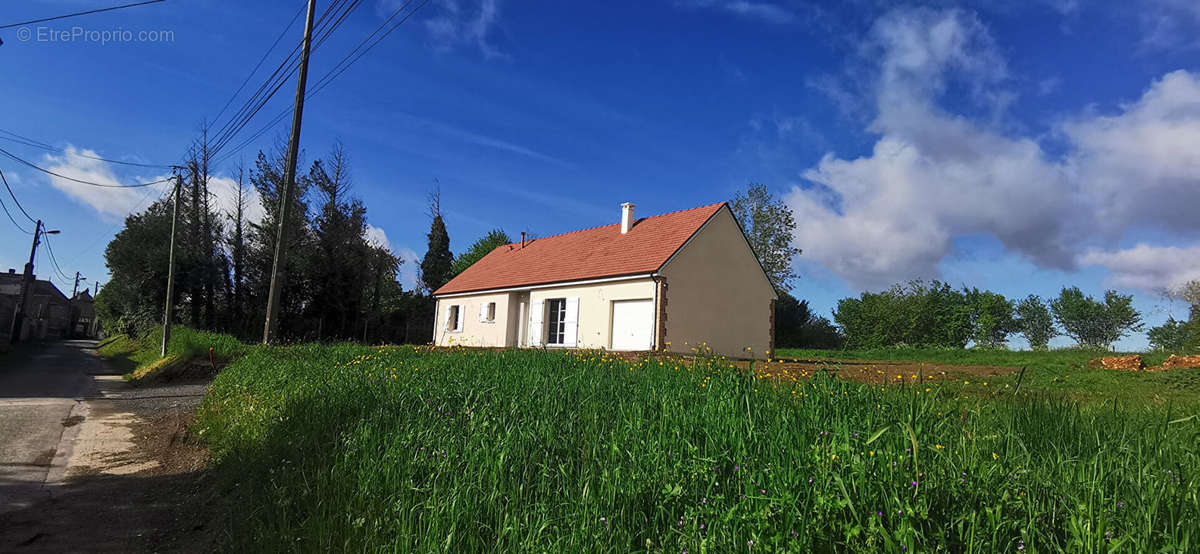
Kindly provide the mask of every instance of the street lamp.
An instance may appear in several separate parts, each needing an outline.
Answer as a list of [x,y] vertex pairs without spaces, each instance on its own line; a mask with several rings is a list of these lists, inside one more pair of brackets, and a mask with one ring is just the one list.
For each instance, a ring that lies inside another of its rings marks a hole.
[[61,230],[45,230],[41,220],[37,220],[30,255],[29,261],[25,266],[19,301],[10,332],[10,343],[18,342],[23,328],[23,324],[26,314],[29,293],[33,283],[33,277],[34,261],[41,234],[59,234]]

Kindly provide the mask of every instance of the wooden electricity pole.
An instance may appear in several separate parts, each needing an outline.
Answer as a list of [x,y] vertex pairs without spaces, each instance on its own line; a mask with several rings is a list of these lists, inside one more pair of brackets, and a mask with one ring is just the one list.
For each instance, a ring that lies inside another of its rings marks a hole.
[[264,323],[263,344],[269,344],[274,341],[277,333],[280,296],[280,291],[285,271],[287,251],[287,225],[294,185],[304,100],[316,0],[308,0],[305,32],[302,45],[302,54],[300,62],[292,124],[280,201],[277,236],[268,299],[266,318]]
[[171,233],[169,253],[169,264],[165,305],[163,323],[160,357],[166,357],[170,337],[174,306],[173,301],[175,266],[174,259],[175,255],[176,235],[179,211],[181,177],[176,167]]

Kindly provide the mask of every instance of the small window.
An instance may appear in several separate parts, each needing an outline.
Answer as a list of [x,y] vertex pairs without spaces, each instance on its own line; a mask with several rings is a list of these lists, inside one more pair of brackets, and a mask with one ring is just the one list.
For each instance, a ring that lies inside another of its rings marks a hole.
[[488,322],[495,322],[496,312],[496,302],[491,302],[487,304],[486,318]]
[[564,345],[566,312],[566,299],[560,298],[558,299],[548,299],[546,302],[547,307],[546,344],[551,345]]
[[447,323],[447,328],[453,332],[459,332],[462,330],[460,312],[460,306],[456,305],[449,306],[449,311]]

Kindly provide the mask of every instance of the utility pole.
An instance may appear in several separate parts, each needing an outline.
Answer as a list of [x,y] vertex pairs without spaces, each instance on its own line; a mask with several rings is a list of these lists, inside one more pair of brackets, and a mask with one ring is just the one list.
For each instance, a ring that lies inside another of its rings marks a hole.
[[81,274],[78,272],[76,272],[74,282],[73,292],[71,297],[73,301],[78,292],[79,284],[81,280],[86,281],[86,277],[81,277]]
[[36,221],[34,235],[29,260],[25,265],[21,284],[20,297],[17,307],[17,311],[14,317],[10,337],[10,343],[15,343],[20,341],[20,336],[23,329],[23,321],[26,313],[29,290],[33,275],[34,260],[37,247],[40,241],[40,232],[42,224],[40,219]]
[[173,300],[175,265],[174,261],[177,225],[179,212],[180,192],[182,181],[176,166],[175,171],[175,180],[172,223],[169,252],[169,264],[161,346],[160,357],[166,357],[170,335],[174,309]]
[[293,117],[284,176],[284,188],[280,196],[279,218],[273,265],[263,337],[263,344],[269,344],[274,341],[278,326],[278,319],[281,288],[286,266],[286,254],[287,224],[294,184],[304,100],[316,0],[308,0],[305,32],[303,40]]
[[[28,307],[28,300],[33,283],[34,271],[34,262],[37,248],[39,244],[43,226],[42,222],[39,218],[36,222],[29,260],[24,269],[20,296],[10,335],[10,343],[19,342],[24,320]],[[44,232],[50,234],[58,234],[59,230],[52,230]]]
[[87,280],[77,271],[75,275],[73,290],[69,303],[70,311],[69,315],[70,327],[68,331],[68,338],[73,338],[77,322],[74,303],[77,297],[80,280]]

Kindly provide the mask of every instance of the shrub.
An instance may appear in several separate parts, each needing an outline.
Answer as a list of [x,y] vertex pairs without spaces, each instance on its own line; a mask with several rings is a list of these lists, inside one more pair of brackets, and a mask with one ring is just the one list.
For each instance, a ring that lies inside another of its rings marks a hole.
[[1076,287],[1062,289],[1059,297],[1049,304],[1056,320],[1066,334],[1082,346],[1100,348],[1110,348],[1112,344],[1132,331],[1140,331],[1143,327],[1141,316],[1132,306],[1132,296],[1119,294],[1112,290],[1106,290],[1103,303],[1085,295]]
[[1030,344],[1033,350],[1046,350],[1050,340],[1059,334],[1049,308],[1039,296],[1031,295],[1018,303],[1015,309],[1016,314],[1015,325],[1017,332],[1023,334]]
[[905,286],[897,285],[887,291],[878,293],[865,292],[858,298],[847,298],[839,301],[834,317],[845,335],[847,348],[866,349],[903,345],[914,346],[941,346],[963,348],[973,335],[973,311],[964,293],[953,289],[947,284],[936,281],[927,284],[922,281],[912,281]]

